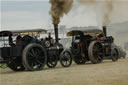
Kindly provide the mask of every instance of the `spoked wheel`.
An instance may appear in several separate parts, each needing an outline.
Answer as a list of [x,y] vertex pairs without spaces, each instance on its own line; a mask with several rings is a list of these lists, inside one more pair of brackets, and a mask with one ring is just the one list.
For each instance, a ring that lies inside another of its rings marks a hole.
[[74,62],[77,64],[85,64],[86,63],[86,59],[84,58],[82,57],[84,56],[77,55],[79,56],[74,56]]
[[25,69],[25,67],[21,64],[23,63],[19,63],[18,60],[19,59],[14,59],[8,62],[7,63],[8,67],[14,71],[24,71]]
[[53,55],[49,56],[49,58],[47,60],[47,66],[50,68],[54,68],[57,64],[58,60],[57,57],[58,59],[57,55]]
[[80,44],[78,43],[73,43],[72,50],[73,54],[77,55],[80,54]]
[[111,54],[111,58],[113,62],[117,61],[119,56],[118,53],[117,49],[115,47],[113,50],[112,48]]
[[103,51],[102,44],[101,43],[96,41],[92,41],[89,46],[88,53],[89,58],[93,64],[99,63],[102,62],[103,58]]
[[62,53],[60,55],[60,62],[63,67],[69,67],[72,63],[72,55],[70,51],[66,50],[62,51]]
[[32,71],[41,70],[43,69],[46,63],[47,59],[47,55],[45,50],[41,45],[37,44],[31,44],[27,45],[23,51],[23,59],[22,59],[24,67],[28,70]]

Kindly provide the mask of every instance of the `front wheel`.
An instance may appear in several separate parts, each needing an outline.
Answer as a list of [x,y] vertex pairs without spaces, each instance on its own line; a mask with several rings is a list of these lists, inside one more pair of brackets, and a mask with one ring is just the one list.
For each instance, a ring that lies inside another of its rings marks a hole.
[[24,71],[25,69],[25,67],[21,64],[23,63],[18,63],[22,61],[20,61],[16,58],[17,59],[14,59],[10,61],[7,62],[8,67],[14,71]]
[[60,62],[63,67],[69,67],[72,63],[72,54],[69,50],[65,50],[61,52],[60,57]]
[[73,56],[74,60],[75,63],[78,64],[85,64],[87,60],[86,60],[85,56],[80,54],[80,55],[75,56],[77,55],[75,55]]
[[113,50],[112,48],[111,54],[111,58],[113,62],[117,61],[119,57],[119,56],[118,52],[116,48],[114,48]]
[[28,45],[27,45],[23,51],[23,58],[22,59],[24,67],[28,70],[33,71],[42,70],[43,69],[45,65],[47,60],[47,56],[46,51],[40,44],[30,44]]
[[50,68],[52,68],[56,67],[58,61],[57,57],[58,59],[57,55],[52,55],[48,57],[47,62],[47,66]]

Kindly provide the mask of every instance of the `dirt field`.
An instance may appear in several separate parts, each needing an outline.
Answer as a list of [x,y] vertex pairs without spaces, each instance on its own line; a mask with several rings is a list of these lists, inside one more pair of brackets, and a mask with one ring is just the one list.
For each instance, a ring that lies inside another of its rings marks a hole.
[[73,64],[71,67],[67,68],[62,68],[62,67],[58,65],[57,67],[53,69],[49,69],[45,68],[45,69],[41,71],[31,72],[26,71],[24,72],[14,72],[7,68],[8,69],[0,69],[0,85],[128,85],[128,58],[126,59],[121,59],[117,61],[119,62],[112,62],[111,60],[103,61],[103,63],[94,65],[95,64],[88,63],[84,65],[79,65]]

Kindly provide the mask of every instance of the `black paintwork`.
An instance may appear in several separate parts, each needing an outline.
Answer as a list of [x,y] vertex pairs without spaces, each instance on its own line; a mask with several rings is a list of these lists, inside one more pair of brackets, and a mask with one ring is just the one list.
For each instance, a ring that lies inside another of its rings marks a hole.
[[[48,37],[44,39],[42,38],[43,39],[38,39],[35,37],[27,34],[25,35],[20,35],[21,34],[19,33],[34,32],[34,33],[37,32],[39,34],[43,32],[46,32],[46,30],[39,29],[37,30],[26,30],[10,31],[4,31],[0,32],[0,37],[5,38],[4,37],[9,38],[7,39],[6,40],[6,41],[10,43],[7,45],[3,45],[3,47],[0,47],[0,55],[5,62],[11,69],[16,71],[19,70],[17,71],[21,70],[25,70],[23,69],[18,69],[13,67],[16,66],[20,66],[20,64],[22,68],[23,67],[22,62],[23,62],[22,59],[22,55],[24,54],[22,54],[25,47],[30,44],[35,44],[33,43],[39,44],[43,47],[45,48],[47,55],[47,59],[50,59],[50,56],[51,58],[54,54],[55,55],[57,56],[57,60],[59,60],[60,54],[63,50],[64,49],[62,44],[59,43],[57,39],[56,42],[52,42],[51,44],[51,41],[52,37],[48,38],[50,37]],[[46,42],[47,40],[50,44],[50,46],[48,47],[46,47]],[[13,36],[18,37],[19,37],[19,38],[16,38],[15,42],[16,41],[14,44]],[[5,42],[5,40],[6,39],[3,39],[4,44]],[[17,40],[18,39],[19,39],[20,38],[20,40],[21,41]],[[18,35],[14,35],[16,34],[20,34]],[[19,36],[19,35],[22,36],[20,37]],[[15,63],[16,65],[13,64]],[[46,60],[48,61],[50,60]]]
[[[103,27],[103,31],[99,29],[95,29],[83,30],[72,30],[72,31],[67,33],[67,35],[70,34],[68,35],[72,35],[72,37],[71,50],[74,56],[74,59],[77,64],[82,64],[89,60],[90,60],[88,54],[89,49],[88,51],[88,49],[90,45],[91,42],[95,41],[99,42],[102,46],[103,54],[101,54],[105,57],[103,58],[110,58],[112,49],[112,45],[114,41],[114,38],[111,36],[107,36],[107,34],[105,26]],[[84,35],[84,33],[95,33],[97,34],[93,34],[93,36],[91,35]],[[102,32],[100,33],[97,32]],[[102,41],[101,39],[102,37]]]

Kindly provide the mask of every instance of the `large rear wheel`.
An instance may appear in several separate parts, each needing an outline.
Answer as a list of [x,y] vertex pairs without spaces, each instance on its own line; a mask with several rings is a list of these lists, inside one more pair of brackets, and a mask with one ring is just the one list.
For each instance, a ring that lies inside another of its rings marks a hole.
[[96,64],[102,62],[103,58],[103,51],[102,44],[101,43],[96,41],[92,41],[89,46],[88,50],[88,54],[89,58],[93,64]]
[[24,67],[28,70],[33,71],[42,70],[43,69],[45,65],[47,60],[47,56],[46,51],[41,45],[37,44],[31,44],[27,45],[23,51],[23,58],[22,59]]

